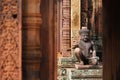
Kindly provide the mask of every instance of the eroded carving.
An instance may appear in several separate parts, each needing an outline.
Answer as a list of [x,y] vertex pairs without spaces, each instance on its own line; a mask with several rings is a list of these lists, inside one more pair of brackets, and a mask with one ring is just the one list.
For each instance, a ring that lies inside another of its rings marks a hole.
[[20,69],[19,71],[20,67],[20,62],[19,43],[20,42],[19,35],[20,37],[19,32],[19,28],[18,23],[19,25],[18,18],[18,0],[1,0],[1,4],[0,5],[1,5],[0,16],[0,80],[20,80],[19,77],[20,73],[19,75],[20,71],[19,73]]

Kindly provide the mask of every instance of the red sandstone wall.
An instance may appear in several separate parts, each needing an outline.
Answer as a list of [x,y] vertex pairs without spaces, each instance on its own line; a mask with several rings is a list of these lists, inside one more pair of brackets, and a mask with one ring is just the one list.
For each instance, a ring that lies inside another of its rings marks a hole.
[[21,38],[22,40],[21,35],[21,0],[0,0],[0,80],[21,80]]

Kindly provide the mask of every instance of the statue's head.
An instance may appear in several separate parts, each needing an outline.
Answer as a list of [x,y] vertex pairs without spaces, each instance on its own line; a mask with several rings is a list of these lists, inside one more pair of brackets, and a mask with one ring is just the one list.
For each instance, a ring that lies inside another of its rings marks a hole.
[[85,41],[86,43],[89,39],[89,29],[88,31],[87,27],[81,27],[83,28],[79,31],[80,37],[81,35],[81,40]]

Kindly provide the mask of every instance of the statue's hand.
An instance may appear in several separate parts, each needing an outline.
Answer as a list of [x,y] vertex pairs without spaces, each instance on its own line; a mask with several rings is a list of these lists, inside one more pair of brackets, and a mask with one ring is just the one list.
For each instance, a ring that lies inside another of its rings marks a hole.
[[92,57],[96,57],[96,50],[93,50],[92,55]]
[[90,58],[90,62],[93,66],[94,65],[98,64],[99,57],[95,56],[97,57],[92,57]]

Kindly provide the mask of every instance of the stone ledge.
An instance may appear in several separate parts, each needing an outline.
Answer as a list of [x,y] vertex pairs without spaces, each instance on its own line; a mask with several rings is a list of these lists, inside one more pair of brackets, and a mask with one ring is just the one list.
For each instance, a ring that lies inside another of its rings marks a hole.
[[101,65],[85,65],[75,64],[75,68],[78,69],[102,69],[104,67]]
[[72,79],[101,79],[103,77],[101,75],[97,76],[99,75],[94,75],[84,76],[81,75],[77,76],[71,76]]
[[68,77],[66,76],[59,76],[58,75],[57,80],[68,80]]
[[67,64],[58,65],[59,68],[72,68],[76,67],[72,64],[67,63]]
[[[88,78],[86,79],[69,79],[72,80],[104,80],[102,78],[98,79],[99,78]],[[66,78],[66,80],[67,80],[67,79]]]
[[92,79],[90,78],[97,79],[101,79],[102,77],[102,69],[86,69],[88,68],[84,69],[78,69],[73,68],[69,69],[65,69],[67,70],[67,74],[69,77],[69,79]]
[[76,58],[72,57],[60,57],[59,56],[58,61],[65,62],[76,62],[78,60]]
[[65,68],[72,68],[76,66],[74,65],[76,61],[76,59],[72,57],[61,57],[59,58],[58,59],[58,67]]

